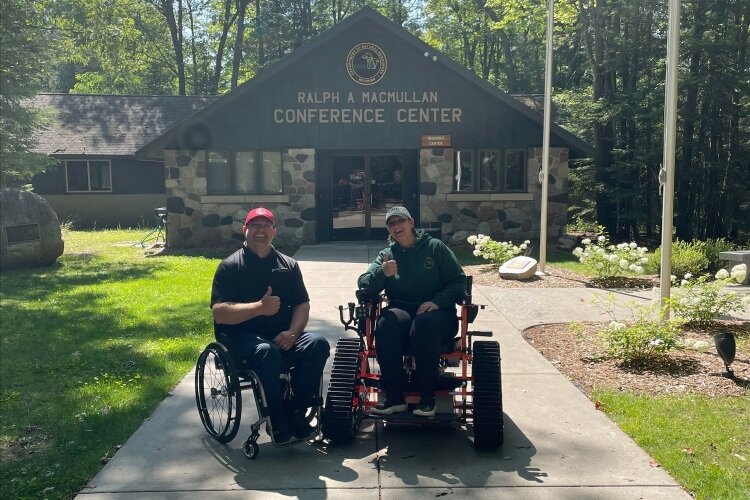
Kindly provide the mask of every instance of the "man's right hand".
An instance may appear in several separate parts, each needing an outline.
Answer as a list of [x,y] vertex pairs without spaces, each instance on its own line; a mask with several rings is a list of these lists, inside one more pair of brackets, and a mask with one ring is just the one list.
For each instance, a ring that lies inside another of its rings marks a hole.
[[386,277],[391,277],[397,274],[398,271],[397,262],[388,258],[389,257],[384,257],[383,262],[381,266],[383,272]]
[[275,315],[278,311],[280,307],[280,297],[272,295],[272,289],[269,285],[266,294],[261,298],[260,303],[260,315],[270,316]]

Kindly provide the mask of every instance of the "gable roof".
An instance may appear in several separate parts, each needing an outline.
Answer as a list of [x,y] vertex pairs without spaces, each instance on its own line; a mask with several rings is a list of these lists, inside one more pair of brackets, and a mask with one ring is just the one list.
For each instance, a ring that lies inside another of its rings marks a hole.
[[[161,159],[164,147],[177,145],[188,148],[192,145],[183,142],[183,134],[192,126],[200,126],[204,119],[229,107],[240,98],[299,62],[314,54],[327,43],[363,20],[367,19],[387,31],[402,42],[411,46],[422,52],[437,55],[436,61],[491,95],[503,104],[539,125],[541,131],[543,123],[543,113],[530,108],[509,94],[490,84],[409,32],[391,21],[370,7],[364,7],[355,13],[293,52],[275,63],[259,71],[257,75],[207,106],[144,146],[136,152],[136,157],[143,159]],[[552,143],[556,138],[568,147],[572,158],[590,157],[594,156],[594,148],[573,134],[552,122],[551,129]],[[542,143],[541,133],[539,143]]]
[[54,114],[48,127],[36,134],[37,145],[34,151],[51,155],[88,155],[133,156],[137,150],[192,114],[218,98],[211,96],[154,96],[118,95],[51,94],[40,94],[30,101],[33,106],[51,108]]

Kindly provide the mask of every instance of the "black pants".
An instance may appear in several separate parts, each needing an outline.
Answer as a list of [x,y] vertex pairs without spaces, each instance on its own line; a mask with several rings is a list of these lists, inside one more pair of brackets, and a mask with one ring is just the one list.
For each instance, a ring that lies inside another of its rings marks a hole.
[[318,392],[321,376],[331,350],[327,339],[318,333],[303,332],[295,342],[292,348],[286,351],[279,349],[272,340],[252,334],[233,335],[232,340],[242,357],[248,360],[249,366],[258,376],[263,386],[270,415],[274,419],[282,410],[282,390],[279,376],[291,367],[291,385],[294,396],[290,404],[292,410],[302,410],[308,407]]
[[381,376],[381,386],[392,400],[400,399],[406,388],[406,374],[403,367],[403,356],[411,353],[415,359],[415,380],[417,388],[423,401],[433,399],[438,380],[439,358],[444,344],[451,342],[458,329],[458,320],[455,310],[436,310],[419,314],[413,311],[393,307],[385,309],[378,320],[375,332],[377,358],[380,366]]

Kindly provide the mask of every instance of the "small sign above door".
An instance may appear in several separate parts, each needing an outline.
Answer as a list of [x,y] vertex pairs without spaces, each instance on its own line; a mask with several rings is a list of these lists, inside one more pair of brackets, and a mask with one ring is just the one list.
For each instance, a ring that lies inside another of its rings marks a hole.
[[421,135],[421,147],[451,147],[451,135]]

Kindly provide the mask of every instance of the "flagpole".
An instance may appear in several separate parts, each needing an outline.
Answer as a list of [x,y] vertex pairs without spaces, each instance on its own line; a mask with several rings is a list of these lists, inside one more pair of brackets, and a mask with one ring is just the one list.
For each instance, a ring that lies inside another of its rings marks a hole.
[[662,319],[669,320],[670,312],[667,306],[671,290],[671,268],[674,192],[677,108],[677,92],[678,82],[677,75],[679,55],[680,0],[669,0],[668,30],[664,114],[664,139],[663,162],[664,175],[661,235],[661,264],[660,285],[661,303],[664,313]]
[[549,159],[551,118],[552,64],[553,19],[554,15],[554,0],[548,0],[547,27],[545,65],[544,113],[543,126],[542,169],[540,180],[542,184],[541,197],[540,247],[539,255],[538,274],[545,275],[547,244],[547,218],[549,163]]

